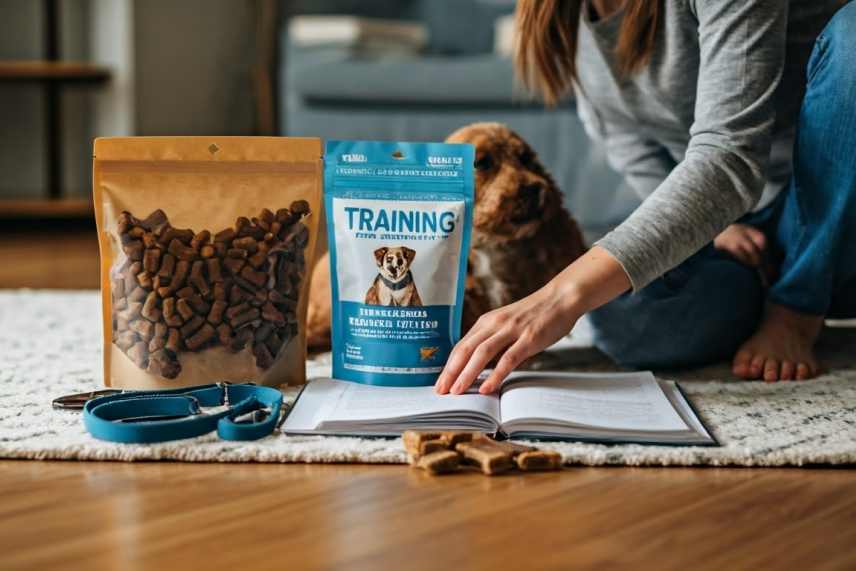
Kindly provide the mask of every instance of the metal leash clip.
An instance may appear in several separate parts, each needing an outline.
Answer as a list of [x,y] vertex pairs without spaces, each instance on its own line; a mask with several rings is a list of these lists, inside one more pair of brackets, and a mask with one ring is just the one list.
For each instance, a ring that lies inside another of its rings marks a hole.
[[52,408],[58,410],[82,410],[87,401],[95,398],[123,393],[125,391],[118,389],[102,389],[82,393],[78,393],[61,396],[52,400]]

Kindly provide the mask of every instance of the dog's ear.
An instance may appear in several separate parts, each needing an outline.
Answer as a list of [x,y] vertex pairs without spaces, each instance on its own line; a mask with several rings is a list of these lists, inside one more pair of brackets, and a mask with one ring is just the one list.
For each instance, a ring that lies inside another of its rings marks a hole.
[[416,251],[406,247],[403,248],[403,249],[405,257],[409,264],[412,262],[415,257],[416,253]]
[[374,256],[376,260],[376,264],[380,267],[382,265],[382,261],[384,257],[388,250],[388,247],[382,247],[374,250]]

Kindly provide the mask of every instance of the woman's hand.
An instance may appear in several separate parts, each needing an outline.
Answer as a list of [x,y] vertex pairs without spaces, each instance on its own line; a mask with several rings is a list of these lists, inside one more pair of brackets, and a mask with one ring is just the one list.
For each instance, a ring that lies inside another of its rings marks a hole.
[[763,232],[751,226],[743,224],[731,224],[714,239],[714,245],[716,249],[727,251],[738,260],[751,267],[760,267],[764,260],[764,254],[766,246],[766,238]]
[[568,333],[576,322],[584,313],[609,301],[630,287],[629,280],[618,262],[604,250],[595,246],[538,291],[516,302],[483,315],[461,341],[456,345],[435,385],[438,394],[461,394],[467,390],[490,361],[501,355],[493,371],[480,387],[480,393],[488,394],[498,389],[505,377],[527,358],[543,350]]

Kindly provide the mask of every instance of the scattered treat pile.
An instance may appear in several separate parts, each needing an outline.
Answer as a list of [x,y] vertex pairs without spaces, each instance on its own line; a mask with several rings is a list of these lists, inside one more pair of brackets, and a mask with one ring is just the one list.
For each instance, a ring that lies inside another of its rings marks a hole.
[[540,450],[534,447],[517,444],[505,441],[496,441],[480,433],[456,431],[437,432],[407,431],[402,436],[410,465],[424,470],[433,475],[444,474],[459,471],[462,466],[473,466],[478,468],[486,475],[496,475],[515,469],[527,471],[559,470],[562,466],[562,456],[557,452]]
[[215,233],[174,228],[162,210],[156,210],[142,220],[125,211],[118,217],[118,233],[125,256],[122,264],[111,271],[113,319],[113,341],[139,368],[171,380],[182,372],[178,356],[183,351],[197,352],[219,344],[236,353],[250,345],[258,368],[269,369],[280,349],[297,335],[297,307],[301,281],[305,274],[304,250],[309,239],[309,229],[299,221],[310,213],[307,201],[299,200],[275,213],[264,208],[257,218],[238,217],[234,226]]

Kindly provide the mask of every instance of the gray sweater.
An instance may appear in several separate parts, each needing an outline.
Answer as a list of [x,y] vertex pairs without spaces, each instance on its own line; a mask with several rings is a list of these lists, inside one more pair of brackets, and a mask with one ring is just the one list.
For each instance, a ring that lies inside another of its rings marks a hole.
[[618,73],[613,53],[623,12],[592,23],[588,6],[584,6],[579,35],[577,104],[588,135],[604,142],[610,162],[645,200],[623,224],[597,242],[621,263],[636,291],[689,257],[742,215],[767,205],[786,184],[790,176],[795,127],[806,82],[805,69],[815,38],[842,2],[838,0],[663,0],[663,11],[651,61],[640,73],[625,79]]

